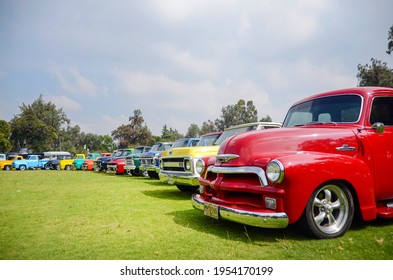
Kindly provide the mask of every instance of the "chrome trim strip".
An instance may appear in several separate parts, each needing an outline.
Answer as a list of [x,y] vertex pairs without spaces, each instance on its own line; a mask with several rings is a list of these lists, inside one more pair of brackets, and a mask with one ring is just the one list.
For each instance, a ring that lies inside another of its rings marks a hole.
[[[266,212],[258,212],[246,211],[218,205],[214,203],[218,208],[218,212],[219,218],[239,223],[262,228],[284,228],[288,226],[289,222],[288,216],[283,212],[278,213]],[[207,203],[199,194],[193,194],[192,199],[192,205],[196,210],[204,211],[204,204]]]
[[344,145],[340,147],[336,147],[336,150],[339,151],[352,151],[356,150],[356,147],[349,146],[348,144],[344,144]]
[[253,173],[257,175],[262,186],[264,187],[268,185],[268,184],[265,172],[262,168],[251,166],[230,167],[213,166],[209,166],[205,175],[206,176],[208,172],[218,173],[229,174],[238,174]]

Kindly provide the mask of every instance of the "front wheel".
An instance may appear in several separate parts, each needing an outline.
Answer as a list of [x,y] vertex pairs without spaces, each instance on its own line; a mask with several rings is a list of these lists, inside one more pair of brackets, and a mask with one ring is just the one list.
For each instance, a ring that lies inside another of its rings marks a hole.
[[328,183],[315,190],[311,196],[302,217],[302,222],[306,231],[318,238],[322,239],[333,238],[341,236],[350,228],[354,214],[354,203],[352,195],[350,191],[346,185],[341,183]]
[[197,191],[199,187],[197,186],[188,186],[180,185],[176,185],[176,186],[180,191],[188,193],[193,193],[197,192]]
[[19,170],[23,171],[26,170],[26,166],[24,165],[20,165]]

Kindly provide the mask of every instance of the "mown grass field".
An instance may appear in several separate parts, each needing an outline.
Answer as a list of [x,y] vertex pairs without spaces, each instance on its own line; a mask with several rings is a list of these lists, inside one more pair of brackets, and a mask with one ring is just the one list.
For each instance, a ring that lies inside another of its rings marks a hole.
[[220,220],[209,219],[191,207],[190,194],[180,192],[176,187],[161,184],[158,180],[125,176],[113,176],[93,172],[73,171],[0,171],[0,259],[7,260],[185,260],[364,260],[393,260],[393,220],[378,220],[371,222],[356,222],[347,234],[340,238],[328,240],[316,240],[304,235],[293,227],[282,229],[260,229]]

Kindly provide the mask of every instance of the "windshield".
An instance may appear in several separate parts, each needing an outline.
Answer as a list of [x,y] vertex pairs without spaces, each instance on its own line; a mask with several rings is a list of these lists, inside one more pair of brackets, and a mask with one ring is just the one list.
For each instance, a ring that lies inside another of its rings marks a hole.
[[132,154],[134,152],[127,150],[123,152],[122,156],[127,156]]
[[188,146],[188,144],[189,140],[187,139],[183,139],[179,140],[176,140],[173,145],[172,148],[180,147],[184,147]]
[[210,146],[214,145],[215,141],[219,138],[220,134],[214,134],[212,135],[202,136],[202,137],[199,142],[198,142],[196,146]]
[[287,127],[303,125],[311,123],[354,123],[358,121],[360,115],[362,104],[362,97],[358,95],[342,95],[326,97],[310,100],[292,107],[288,112],[283,124],[283,127]]
[[142,147],[138,147],[136,148],[135,148],[133,153],[135,154],[139,154],[143,152],[144,150],[144,148]]
[[122,151],[118,151],[116,152],[111,156],[113,157],[117,157],[122,156],[120,155],[124,152]]
[[244,132],[254,130],[257,128],[257,125],[254,125],[250,126],[241,127],[237,128],[224,131],[214,144],[215,145],[221,145],[224,141],[230,137],[238,134]]

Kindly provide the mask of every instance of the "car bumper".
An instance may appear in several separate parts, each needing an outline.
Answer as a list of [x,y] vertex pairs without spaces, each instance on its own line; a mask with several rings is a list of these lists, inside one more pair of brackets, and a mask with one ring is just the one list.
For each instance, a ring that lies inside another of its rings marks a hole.
[[173,185],[197,186],[199,186],[199,176],[196,176],[190,173],[187,174],[178,172],[165,172],[160,171],[159,176],[161,182]]
[[118,171],[117,167],[114,167],[108,166],[106,170],[106,173],[109,174],[117,174],[118,172]]
[[135,170],[136,168],[136,166],[134,165],[127,165],[123,168],[127,171]]
[[207,201],[199,194],[193,194],[192,199],[192,204],[195,209],[202,211],[206,214],[204,215],[212,216],[205,208],[211,208],[215,209],[216,213],[216,218],[223,219],[247,225],[264,228],[283,228],[287,227],[289,222],[288,217],[284,212],[280,213],[272,212],[261,212],[246,210],[242,210],[234,208],[211,203]]
[[156,167],[158,166],[152,165],[143,165],[145,166],[140,166],[140,169],[144,171],[154,171],[158,173],[159,173],[159,168]]

